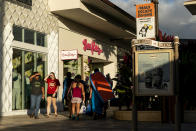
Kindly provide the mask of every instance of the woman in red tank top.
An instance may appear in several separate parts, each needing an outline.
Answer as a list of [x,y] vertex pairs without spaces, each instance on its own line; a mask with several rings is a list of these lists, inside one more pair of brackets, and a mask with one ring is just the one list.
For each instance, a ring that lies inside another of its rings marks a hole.
[[[77,75],[71,85],[71,88],[69,88],[68,95],[69,93],[72,89],[72,97],[71,101],[72,105],[72,119],[75,119],[75,107],[76,109],[77,119],[79,119],[79,117],[80,105],[82,101],[84,102],[85,100],[85,96],[84,87],[82,83],[80,82],[81,80],[81,76],[79,75]],[[83,99],[82,98],[83,96]]]

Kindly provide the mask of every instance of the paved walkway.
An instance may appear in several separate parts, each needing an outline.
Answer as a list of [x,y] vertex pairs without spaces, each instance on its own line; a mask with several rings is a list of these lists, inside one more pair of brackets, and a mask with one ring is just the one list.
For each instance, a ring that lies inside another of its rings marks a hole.
[[[92,121],[90,117],[83,116],[79,121],[74,120],[70,120],[63,114],[59,115],[57,116],[59,117],[52,116],[49,118],[44,117],[46,116],[40,115],[40,119],[34,119],[30,118],[27,116],[17,116],[1,117],[0,124],[0,131],[65,131],[115,131],[131,131],[131,121],[121,121],[109,119],[107,120],[93,120]],[[174,131],[174,125],[172,124],[151,123],[139,123],[138,128],[139,126],[138,131]],[[188,124],[182,124],[182,131],[196,131],[196,123],[190,123]]]

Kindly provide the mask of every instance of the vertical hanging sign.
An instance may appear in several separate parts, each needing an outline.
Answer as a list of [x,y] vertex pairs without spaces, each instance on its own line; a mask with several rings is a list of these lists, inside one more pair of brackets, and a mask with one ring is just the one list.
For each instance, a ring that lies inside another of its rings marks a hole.
[[155,8],[154,3],[150,3],[148,4],[144,4],[136,5],[136,13],[137,29],[137,39],[155,39]]

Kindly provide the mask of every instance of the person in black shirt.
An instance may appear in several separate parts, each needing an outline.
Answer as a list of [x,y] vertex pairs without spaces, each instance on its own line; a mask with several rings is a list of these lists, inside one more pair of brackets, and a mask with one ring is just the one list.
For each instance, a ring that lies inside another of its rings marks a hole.
[[[62,101],[64,106],[64,100],[66,100],[66,104],[68,107],[68,109],[70,113],[69,114],[69,118],[71,118],[71,100],[72,96],[71,91],[68,95],[68,91],[70,87],[72,82],[73,82],[73,79],[71,79],[71,72],[67,72],[67,74],[65,75],[67,75],[63,82],[63,88]],[[65,106],[64,109],[65,111]]]
[[43,83],[41,79],[40,73],[36,72],[35,71],[31,77],[30,76],[31,92],[31,99],[30,114],[31,119],[34,115],[35,119],[39,119],[38,114],[38,113],[40,106],[41,99],[44,99],[45,95],[44,97],[44,88]]

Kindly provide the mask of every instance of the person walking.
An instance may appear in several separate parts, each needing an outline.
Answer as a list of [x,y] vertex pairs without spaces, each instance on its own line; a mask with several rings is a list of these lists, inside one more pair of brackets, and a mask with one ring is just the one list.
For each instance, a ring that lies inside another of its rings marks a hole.
[[44,94],[44,85],[42,79],[41,81],[41,77],[40,73],[36,72],[35,71],[31,77],[30,75],[30,79],[31,89],[32,87],[31,92],[31,99],[30,112],[29,116],[30,114],[30,118],[32,118],[34,115],[35,119],[39,119],[38,114],[38,113],[40,106],[41,99],[44,99],[45,95]]
[[44,81],[48,84],[47,93],[47,117],[49,117],[50,112],[51,102],[52,102],[56,118],[57,116],[57,109],[56,100],[57,96],[58,88],[60,85],[60,83],[58,79],[56,79],[54,72],[52,72],[47,76],[45,77]]
[[[89,99],[91,99],[92,103],[91,101],[92,105],[93,119],[95,120],[101,118],[101,117],[103,110],[104,104],[100,99],[98,95],[98,92],[93,89],[93,86],[91,82],[90,90],[90,94]],[[94,72],[93,74],[90,75],[96,74],[94,73],[100,72],[98,68],[96,68],[95,67]]]
[[[81,76],[79,75],[77,75],[71,85],[70,90],[69,88],[68,95],[69,93],[72,89],[72,97],[71,101],[72,105],[72,118],[74,121],[75,117],[75,108],[76,110],[76,119],[79,120],[80,105],[83,100],[83,102],[84,104],[85,99],[85,95],[83,83],[82,85],[81,80]],[[82,98],[83,95],[83,99]]]
[[72,95],[70,91],[68,95],[68,91],[70,87],[73,80],[72,78],[71,80],[71,72],[67,72],[67,74],[65,75],[67,75],[63,83],[63,87],[62,102],[64,107],[64,100],[66,100],[66,104],[68,107],[69,113],[70,111],[69,118],[71,118],[71,113],[72,115],[71,111],[72,113],[71,104],[71,99]]
[[92,105],[93,118],[94,120],[102,118],[106,118],[106,111],[108,107],[108,100],[112,100],[110,99],[114,98],[114,93],[113,95],[112,89],[109,83],[105,77],[99,70],[97,67],[95,70],[94,68],[94,73],[90,75],[91,88],[90,89],[90,97]]
[[106,75],[106,79],[109,83],[112,89],[113,86],[113,82],[109,73],[107,74]]

